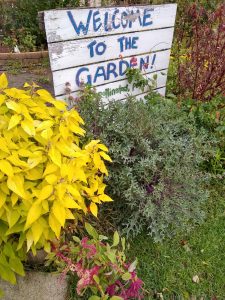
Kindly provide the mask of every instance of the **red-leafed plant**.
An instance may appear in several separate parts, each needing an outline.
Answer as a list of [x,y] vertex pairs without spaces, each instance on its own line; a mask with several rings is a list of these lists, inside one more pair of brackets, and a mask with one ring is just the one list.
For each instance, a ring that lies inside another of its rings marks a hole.
[[208,101],[217,95],[224,93],[225,89],[225,4],[221,4],[215,11],[209,11],[194,4],[188,7],[186,16],[183,20],[183,25],[179,31],[178,38],[179,47],[187,50],[186,54],[179,57],[178,78],[180,91],[181,95],[184,95],[200,101]]
[[49,255],[47,265],[53,262],[57,264],[58,270],[62,272],[62,276],[69,273],[77,279],[76,288],[77,295],[86,299],[93,300],[129,300],[134,299],[139,300],[143,299],[143,281],[137,277],[136,268],[136,260],[131,264],[127,262],[125,254],[125,238],[120,238],[118,232],[115,232],[113,238],[113,243],[109,244],[107,236],[99,235],[97,232],[90,224],[85,223],[85,227],[88,234],[81,239],[76,236],[73,236],[73,240],[69,242],[63,241],[63,239],[56,244],[52,244],[52,253]]

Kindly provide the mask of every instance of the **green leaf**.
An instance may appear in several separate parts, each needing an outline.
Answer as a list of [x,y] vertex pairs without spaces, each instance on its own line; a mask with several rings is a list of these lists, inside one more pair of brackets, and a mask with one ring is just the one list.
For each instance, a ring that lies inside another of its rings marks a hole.
[[125,281],[127,281],[131,279],[131,274],[128,272],[127,272],[122,275],[122,279]]
[[118,296],[114,296],[109,299],[111,300],[122,300],[124,299]]
[[108,237],[103,235],[99,235],[99,239],[100,241],[104,240],[108,240]]
[[24,270],[23,265],[19,258],[15,257],[16,258],[10,258],[9,261],[10,268],[15,272],[21,276],[25,276],[25,274]]
[[14,273],[10,268],[5,266],[4,264],[4,266],[0,264],[0,276],[2,279],[7,281],[11,283],[12,284],[16,284],[16,278]]
[[4,247],[3,253],[7,256],[13,258],[15,258],[15,253],[14,253],[12,245],[8,243],[6,243]]
[[118,233],[117,230],[114,234],[113,239],[113,245],[111,246],[115,247],[119,244],[120,238]]
[[94,295],[92,296],[87,300],[98,300],[102,299],[98,296]]
[[88,223],[85,223],[85,228],[89,235],[91,236],[96,240],[98,240],[98,236],[99,238],[97,231],[94,229],[95,228]]
[[98,284],[100,283],[100,280],[98,276],[96,275],[93,276],[94,281]]
[[121,238],[121,240],[123,251],[124,251],[126,247],[125,243],[126,245],[126,240],[123,236],[123,238]]
[[137,263],[137,258],[129,267],[128,271],[131,272],[132,272],[136,269]]
[[72,237],[74,241],[80,244],[81,241],[79,237],[75,236]]

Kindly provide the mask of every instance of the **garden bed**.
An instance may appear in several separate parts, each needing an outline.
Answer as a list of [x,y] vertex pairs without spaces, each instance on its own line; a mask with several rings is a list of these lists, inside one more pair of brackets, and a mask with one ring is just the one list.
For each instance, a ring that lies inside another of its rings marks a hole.
[[0,53],[0,69],[3,70],[8,65],[9,61],[19,61],[25,68],[25,66],[29,66],[31,64],[36,64],[40,63],[43,59],[44,58],[48,58],[48,51],[39,51],[37,52],[32,52],[14,53]]

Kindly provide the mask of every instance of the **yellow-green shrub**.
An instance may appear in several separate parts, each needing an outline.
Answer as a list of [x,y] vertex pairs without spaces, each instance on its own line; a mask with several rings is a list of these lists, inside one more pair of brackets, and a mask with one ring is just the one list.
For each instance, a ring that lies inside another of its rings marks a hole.
[[86,133],[81,127],[83,121],[76,110],[67,111],[65,102],[54,99],[46,90],[40,89],[35,85],[24,84],[25,89],[8,88],[8,82],[6,77],[3,73],[0,77],[0,276],[15,284],[15,277],[14,272],[24,275],[23,266],[21,262],[25,252],[31,250],[35,253],[36,249],[43,247],[46,251],[50,251],[50,241],[60,236],[61,229],[65,224],[66,220],[75,218],[78,211],[86,212],[91,211],[93,215],[97,216],[98,209],[97,204],[112,200],[104,193],[105,185],[102,178],[107,172],[103,159],[110,160],[105,146],[94,140],[82,148],[78,139]]

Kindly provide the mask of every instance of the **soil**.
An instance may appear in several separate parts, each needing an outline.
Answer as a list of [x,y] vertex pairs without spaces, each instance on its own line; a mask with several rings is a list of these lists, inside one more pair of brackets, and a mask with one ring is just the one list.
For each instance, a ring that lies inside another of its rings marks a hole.
[[0,71],[0,73],[2,72],[6,73],[9,83],[9,87],[13,87],[22,88],[25,82],[28,82],[30,85],[33,81],[41,87],[47,90],[54,95],[54,91],[52,77],[51,71],[49,67],[37,66],[33,66],[29,68],[24,68],[18,69],[11,67],[3,71]]

